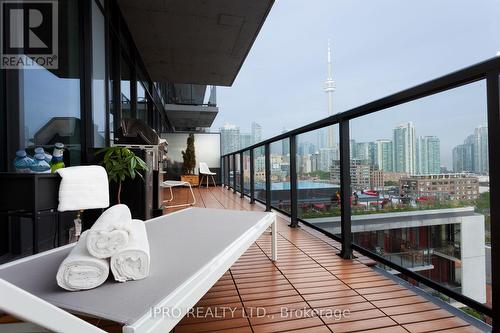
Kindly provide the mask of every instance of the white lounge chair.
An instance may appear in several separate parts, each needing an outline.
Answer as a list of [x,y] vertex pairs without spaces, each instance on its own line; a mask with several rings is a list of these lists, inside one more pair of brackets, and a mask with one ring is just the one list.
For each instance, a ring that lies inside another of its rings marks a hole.
[[209,175],[212,179],[215,187],[216,185],[217,187],[216,182],[214,176],[217,175],[217,174],[211,171],[208,166],[205,162],[200,162],[199,167],[199,172],[201,175],[200,183],[200,187],[203,181],[203,177],[207,178],[206,179],[206,185],[208,188],[209,184],[209,179],[208,181]]
[[[270,227],[272,231],[271,260],[277,260],[276,217],[274,213],[197,208],[190,208],[145,221],[150,244],[151,258],[151,269],[149,278],[128,283],[119,283],[108,281],[95,289],[73,292],[63,290],[57,286],[55,277],[59,265],[75,244],[68,245],[9,263],[0,266],[0,310],[55,332],[98,333],[104,332],[67,312],[98,318],[107,319],[121,324],[123,333],[138,333],[169,332],[253,243]],[[0,332],[26,332],[30,327],[28,323],[0,324]]]

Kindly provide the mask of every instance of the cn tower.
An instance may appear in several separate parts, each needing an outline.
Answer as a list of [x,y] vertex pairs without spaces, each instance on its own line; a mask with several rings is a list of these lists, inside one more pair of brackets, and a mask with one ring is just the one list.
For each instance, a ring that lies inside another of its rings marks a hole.
[[[328,71],[327,78],[325,84],[324,90],[327,94],[328,100],[328,116],[333,115],[333,93],[335,90],[335,84],[333,80],[332,67],[331,54],[330,39],[328,42],[327,63]],[[332,125],[328,129],[328,135],[327,142],[328,148],[333,148],[335,143],[334,133]]]

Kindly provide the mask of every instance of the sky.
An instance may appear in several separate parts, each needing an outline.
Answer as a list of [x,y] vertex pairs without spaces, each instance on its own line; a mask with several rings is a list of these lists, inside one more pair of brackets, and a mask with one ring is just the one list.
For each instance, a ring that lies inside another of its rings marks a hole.
[[[255,42],[232,87],[218,87],[217,96],[219,113],[211,129],[218,130],[225,122],[240,126],[242,132],[249,132],[253,120],[263,126],[263,138],[274,136],[286,129],[293,129],[327,116],[327,97],[323,90],[327,72],[327,42],[331,39],[333,56],[333,76],[336,86],[333,98],[334,112],[341,112],[496,56],[500,48],[500,0],[428,0],[412,1],[390,0],[277,0]],[[361,142],[391,137],[393,128],[402,122],[413,121],[418,135],[436,135],[441,139],[442,165],[451,166],[451,149],[462,142],[476,127],[486,122],[485,83],[479,82],[352,121],[351,138]]]

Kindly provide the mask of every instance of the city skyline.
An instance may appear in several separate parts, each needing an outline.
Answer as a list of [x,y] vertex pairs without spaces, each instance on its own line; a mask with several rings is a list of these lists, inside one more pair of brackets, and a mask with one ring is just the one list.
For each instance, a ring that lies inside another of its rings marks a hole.
[[[257,39],[232,88],[218,87],[218,104],[220,111],[212,128],[217,129],[227,122],[238,124],[242,132],[249,132],[251,121],[261,122],[264,127],[262,134],[263,139],[279,134],[283,126],[293,129],[325,117],[328,112],[328,101],[324,91],[327,41],[330,37],[334,53],[332,60],[336,88],[333,101],[334,112],[342,112],[489,58],[493,57],[500,48],[495,32],[500,28],[500,23],[494,14],[500,10],[500,3],[488,0],[480,0],[473,2],[444,0],[437,3],[426,1],[412,3],[383,0],[376,3],[345,2],[320,0],[305,8],[301,1],[291,0],[284,3],[276,3],[268,22]],[[471,126],[477,126],[486,123],[485,84],[481,82],[430,98],[434,103],[416,101],[397,108],[406,109],[414,113],[401,115],[388,109],[391,118],[375,117],[362,124],[356,118],[353,122],[363,142],[391,138],[383,135],[388,132],[387,119],[397,117],[396,122],[411,120],[420,130],[420,135],[439,135],[439,126],[449,126],[454,130],[441,137],[442,161],[449,169],[452,164],[452,148],[462,141]],[[350,14],[364,18],[363,26],[346,19]],[[396,23],[401,25],[402,31],[393,30]],[[432,123],[425,125],[429,118],[435,119]],[[411,24],[417,20],[420,24]]]
[[[350,139],[350,152],[352,160],[366,161],[370,165],[376,166],[380,171],[410,174],[438,174],[443,172],[443,168],[449,172],[474,172],[478,174],[488,173],[487,127],[483,125],[478,126],[473,130],[473,134],[467,136],[463,143],[458,142],[451,150],[452,162],[449,166],[441,163],[442,159],[441,139],[435,135],[419,135],[413,122],[409,121],[394,126],[392,132],[392,139],[379,139],[372,141],[361,142],[354,139]],[[316,165],[318,170],[326,171],[330,169],[333,160],[339,160],[339,144],[329,147],[328,139],[329,129],[333,129],[334,125],[322,129],[299,135],[297,142],[297,156],[317,155],[312,163]],[[224,154],[239,150],[259,142],[255,133],[260,133],[263,127],[253,121],[252,128],[256,128],[250,133],[240,133],[239,128],[232,124],[226,124],[221,129],[222,150]],[[289,146],[286,141],[280,141],[280,146],[272,145],[270,154],[281,155],[289,153]],[[287,132],[283,127],[282,132]]]

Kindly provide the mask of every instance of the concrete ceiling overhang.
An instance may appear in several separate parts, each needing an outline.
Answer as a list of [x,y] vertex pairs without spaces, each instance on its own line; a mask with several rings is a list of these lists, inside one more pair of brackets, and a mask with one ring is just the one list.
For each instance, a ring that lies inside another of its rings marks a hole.
[[165,107],[168,118],[175,130],[184,130],[190,128],[207,128],[211,126],[215,119],[218,113],[218,107],[212,106],[196,106],[190,105],[168,104]]
[[119,0],[118,2],[135,43],[150,75],[154,81],[229,86],[233,83],[275,0],[125,0]]

